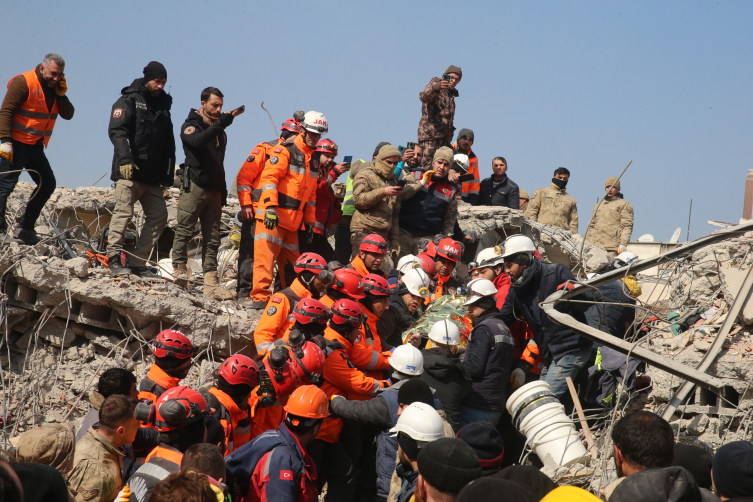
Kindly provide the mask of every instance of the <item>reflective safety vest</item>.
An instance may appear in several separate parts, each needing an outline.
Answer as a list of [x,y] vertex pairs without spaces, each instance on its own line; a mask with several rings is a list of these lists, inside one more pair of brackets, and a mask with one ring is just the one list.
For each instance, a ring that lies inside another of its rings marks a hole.
[[[238,198],[241,206],[247,206],[251,205],[255,208],[261,193],[258,187],[261,172],[266,162],[270,157],[270,154],[280,141],[280,139],[269,142],[264,142],[255,146],[244,162],[240,169],[236,178],[236,185]],[[254,193],[255,188],[258,193]],[[255,200],[252,195],[256,195]]]
[[[146,378],[140,381],[137,388],[138,392],[138,399],[141,401],[152,401],[154,404],[160,396],[169,389],[178,386],[181,379],[170,376],[154,363],[151,366]],[[152,428],[152,424],[146,424],[142,423],[140,427]]]
[[221,405],[221,409],[219,410],[220,422],[225,432],[226,444],[226,456],[234,451],[251,439],[251,424],[248,412],[239,408],[237,404],[226,394],[215,387],[211,387],[208,391],[217,398]]
[[[41,139],[47,148],[58,114],[57,98],[54,102],[52,110],[48,110],[42,85],[37,77],[36,68],[18,76],[24,77],[29,91],[27,99],[16,112],[12,120],[12,139],[30,145],[36,144]],[[8,88],[12,80],[8,82]]]
[[[342,206],[342,212],[343,216],[352,216],[355,211],[354,199],[353,194],[353,179],[354,177],[352,167],[348,174],[346,182],[346,190],[345,195],[343,199]],[[360,159],[359,158],[360,162],[365,162]]]
[[143,502],[148,501],[156,485],[167,477],[172,473],[179,471],[183,455],[180,451],[170,446],[164,445],[160,445],[153,449],[146,458],[145,462],[131,477],[126,483],[131,491],[129,502]]
[[[468,174],[474,174],[474,179],[466,182],[462,182],[461,191],[462,200],[473,205],[478,205],[480,190],[480,177],[478,165],[478,159],[470,148],[468,152],[469,164]],[[456,144],[453,144],[452,147],[455,153],[459,153]]]
[[358,303],[362,310],[367,316],[367,321],[361,325],[360,329],[359,342],[363,342],[366,348],[365,355],[369,355],[368,361],[358,361],[356,351],[351,349],[351,362],[358,368],[363,370],[366,375],[376,379],[381,379],[385,376],[383,370],[390,370],[389,362],[390,352],[382,352],[381,339],[377,332],[378,317],[362,304]]

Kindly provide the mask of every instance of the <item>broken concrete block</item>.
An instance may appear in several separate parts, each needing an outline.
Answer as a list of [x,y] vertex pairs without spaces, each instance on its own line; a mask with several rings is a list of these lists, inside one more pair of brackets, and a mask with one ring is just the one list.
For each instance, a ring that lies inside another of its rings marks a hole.
[[707,352],[710,348],[712,344],[709,342],[702,340],[697,340],[693,342],[693,345],[694,349],[700,352]]
[[66,322],[57,318],[50,318],[41,328],[39,334],[40,337],[46,340],[55,347],[68,346],[74,341],[76,335],[70,326],[66,327]]
[[81,278],[87,277],[89,267],[88,260],[82,257],[78,257],[65,261],[65,265],[69,270],[72,273],[78,277]]
[[709,417],[704,414],[699,414],[692,419],[686,426],[686,430],[689,435],[695,436],[699,436],[703,434],[707,428],[709,423]]
[[[732,295],[736,295],[743,283],[747,274],[747,269],[729,268],[723,268],[720,270],[727,289]],[[740,317],[745,325],[753,325],[753,294],[748,299],[741,312]]]

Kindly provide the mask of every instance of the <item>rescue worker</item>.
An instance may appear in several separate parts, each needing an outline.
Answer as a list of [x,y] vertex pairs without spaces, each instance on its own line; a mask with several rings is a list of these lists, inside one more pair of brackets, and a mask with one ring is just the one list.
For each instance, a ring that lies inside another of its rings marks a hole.
[[130,493],[130,502],[147,502],[156,484],[172,473],[179,471],[183,455],[190,446],[204,442],[207,431],[205,420],[210,410],[203,396],[198,392],[184,386],[179,386],[168,390],[153,404],[139,403],[136,408],[135,415],[138,420],[150,423],[160,434],[160,445],[150,452],[145,462],[126,483]]
[[[598,302],[589,306],[585,313],[588,325],[618,338],[625,338],[635,319],[635,307],[631,306],[636,304],[636,297],[641,295],[640,286],[631,287],[634,276],[627,276],[599,286],[594,290],[584,293],[593,301]],[[625,252],[617,256],[609,266],[605,267],[600,273],[605,273],[615,269],[623,267],[638,259],[636,254]],[[589,278],[600,274],[589,274]]]
[[[320,301],[312,298],[303,298],[297,302],[292,311],[292,317],[294,322],[290,329],[283,335],[283,339],[288,345],[295,346],[300,346],[303,342],[312,340],[317,338],[321,339],[330,317],[330,313],[327,306]],[[323,346],[322,343],[316,342]]]
[[527,206],[529,202],[529,196],[527,192],[525,190],[519,189],[519,209],[522,210],[526,210]]
[[325,115],[315,111],[308,111],[301,124],[301,134],[280,144],[274,148],[262,171],[258,182],[261,192],[255,215],[257,220],[254,241],[253,303],[250,308],[263,309],[272,294],[268,289],[272,282],[274,265],[277,264],[279,278],[283,289],[293,280],[292,272],[285,269],[292,268],[299,255],[298,240],[298,230],[302,224],[306,227],[307,240],[313,240],[315,219],[316,193],[319,163],[310,159],[322,134],[329,130]]
[[445,295],[454,295],[461,284],[452,275],[453,270],[459,262],[462,251],[462,247],[460,243],[450,238],[445,238],[441,240],[436,248],[436,274],[433,294],[425,299],[425,303],[427,304],[434,300],[438,299]]
[[[261,171],[277,145],[300,134],[300,122],[303,118],[303,112],[297,111],[295,115],[282,124],[280,138],[267,142],[262,142],[254,147],[242,165],[236,177],[236,186],[237,194],[241,208],[240,216],[241,220],[241,234],[238,257],[238,275],[237,290],[240,306],[248,307],[253,301],[249,294],[253,287],[254,238],[256,224],[255,211],[261,193],[258,186]],[[253,194],[253,190],[257,190],[255,198]]]
[[389,308],[390,288],[385,278],[375,274],[368,274],[363,278],[364,290],[364,298],[357,302],[367,319],[361,326],[361,340],[372,349],[371,360],[365,368],[361,368],[354,362],[358,368],[366,370],[366,375],[379,379],[383,378],[382,370],[388,369],[388,358],[389,352],[383,354],[382,341],[378,333],[377,322]]
[[148,401],[156,402],[161,395],[167,390],[178,386],[180,381],[187,376],[192,364],[191,358],[195,355],[191,341],[183,334],[175,330],[167,329],[159,333],[153,345],[150,347],[155,358],[145,378],[138,383],[138,400],[143,401]]
[[426,172],[418,183],[422,186],[413,197],[402,201],[399,221],[400,227],[400,247],[401,255],[419,253],[418,243],[422,238],[438,236],[452,236],[458,213],[457,209],[459,188],[447,179],[450,167],[454,161],[454,154],[450,148],[442,147],[436,151],[431,170]]
[[471,148],[474,142],[474,132],[466,128],[462,128],[457,135],[456,143],[451,146],[456,154],[465,154],[468,158],[468,164],[467,173],[474,176],[473,180],[462,182],[461,187],[461,196],[463,201],[475,206],[480,204],[479,200],[480,188],[480,177],[479,173],[478,160]]
[[[460,227],[457,218],[453,228],[453,238],[459,241],[467,244],[464,250],[464,255],[463,259],[464,263],[470,262],[477,253],[478,242],[474,242],[473,236],[464,232]],[[468,155],[460,153],[456,153],[453,158],[453,162],[449,170],[448,180],[460,186],[463,183],[459,181],[460,176],[468,174],[470,168]]]
[[[122,89],[122,96],[113,104],[109,125],[109,137],[114,146],[111,180],[115,182],[115,206],[107,235],[108,243],[106,251],[110,273],[115,276],[133,273],[147,279],[162,279],[158,273],[145,265],[153,247],[163,232],[167,219],[167,209],[162,187],[173,185],[176,150],[170,111],[173,98],[163,90],[167,80],[166,68],[158,62],[152,60],[143,70],[144,77],[134,80],[131,85]],[[129,267],[124,267],[121,258],[126,230],[133,220],[135,201],[141,202],[144,220],[135,249],[126,258]]]
[[460,411],[461,403],[467,394],[471,384],[470,379],[463,365],[461,358],[465,352],[464,348],[459,348],[460,340],[460,332],[456,324],[446,319],[434,324],[429,333],[428,337],[431,342],[431,347],[422,349],[424,365],[424,371],[419,378],[428,384],[435,391],[435,395],[441,403],[448,423],[456,431],[460,429]]
[[346,267],[342,267],[334,271],[335,278],[326,288],[326,294],[321,300],[324,305],[330,308],[335,301],[345,298],[348,298],[357,301],[364,298],[362,276],[354,268]]
[[350,264],[362,277],[368,274],[374,274],[382,276],[386,275],[382,268],[382,264],[388,251],[387,241],[382,237],[376,234],[369,234],[361,242],[358,249],[359,251],[352,260]]
[[480,186],[479,205],[498,206],[507,207],[513,209],[523,209],[520,205],[520,200],[522,196],[518,185],[507,177],[507,173],[508,167],[506,159],[502,157],[495,157],[492,162],[492,176],[481,181]]
[[359,251],[361,243],[368,235],[378,235],[388,242],[391,255],[387,254],[384,258],[381,267],[383,271],[387,272],[393,269],[393,265],[399,253],[399,230],[400,196],[402,188],[398,186],[394,173],[396,167],[401,159],[400,151],[392,145],[385,145],[380,149],[379,153],[372,166],[361,169],[354,179],[353,186],[353,194],[355,209],[350,227],[351,233],[352,252],[355,256]]
[[543,224],[570,231],[574,234],[578,234],[578,216],[575,198],[566,193],[565,189],[570,176],[569,170],[563,167],[559,167],[554,172],[552,183],[549,187],[539,189],[534,192],[530,202],[527,206],[524,216]]
[[619,180],[614,176],[607,179],[605,183],[606,196],[601,204],[597,203],[593,208],[591,222],[586,232],[585,238],[593,245],[606,249],[613,260],[619,254],[626,251],[632,233],[634,216],[633,206],[627,201],[623,199],[623,195],[620,191],[621,185]]
[[123,486],[122,474],[124,453],[122,449],[123,445],[134,442],[140,424],[134,416],[137,401],[131,397],[116,394],[106,398],[99,411],[99,426],[96,430],[92,428],[76,446],[73,458],[73,469],[67,477],[70,489],[74,494],[77,502],[108,502],[113,501]]
[[243,500],[253,502],[277,501],[282,502],[318,502],[317,470],[307,448],[319,433],[324,419],[329,416],[327,395],[312,384],[300,387],[293,393],[285,406],[286,416],[284,421],[277,430],[270,430],[259,436],[226,459],[228,471],[232,473],[241,492],[246,494]]
[[450,65],[445,72],[442,79],[433,76],[430,82],[423,91],[419,93],[419,98],[422,103],[422,114],[418,128],[418,140],[423,152],[422,168],[428,169],[434,161],[435,152],[440,148],[451,144],[455,129],[453,124],[455,111],[455,99],[459,94],[455,88],[462,78],[462,70],[458,67]]
[[[352,399],[364,400],[376,396],[380,389],[386,388],[390,383],[366,376],[353,365],[350,359],[353,347],[357,345],[361,327],[365,317],[360,307],[353,300],[342,299],[335,302],[332,307],[332,316],[324,336],[329,342],[336,342],[340,345],[332,344],[330,352],[325,362],[323,390],[329,398],[337,394]],[[355,474],[352,461],[344,443],[338,440],[343,427],[343,419],[330,417],[325,420],[317,439],[310,444],[308,449],[317,466],[317,471],[326,473],[328,481],[328,491],[326,500],[349,501],[352,494]],[[360,443],[360,437],[355,439]]]
[[259,385],[260,373],[257,364],[249,357],[240,354],[236,354],[227,358],[218,370],[217,385],[208,391],[212,399],[208,400],[208,405],[215,410],[212,415],[223,427],[226,441],[225,456],[233,452],[251,439],[251,427],[248,402],[252,390]]
[[[430,295],[429,290],[430,280],[427,274],[420,268],[410,268],[402,277],[394,293],[390,296],[388,309],[382,315],[377,322],[377,331],[381,340],[383,350],[390,350],[403,344],[403,335],[411,325],[415,323],[420,316],[420,309],[424,299]],[[412,343],[416,346],[421,343],[420,334],[415,334],[405,343]]]
[[313,253],[305,253],[296,260],[294,269],[297,276],[288,288],[274,294],[270,299],[254,331],[254,342],[258,356],[262,358],[275,341],[282,338],[294,322],[288,316],[301,298],[319,298],[327,285],[334,277],[323,258]]
[[354,161],[348,175],[346,182],[346,190],[342,205],[342,210],[343,216],[338,225],[335,234],[335,260],[341,263],[346,263],[350,261],[352,256],[352,247],[350,226],[355,209],[353,194],[353,182],[356,175],[363,169],[372,165],[382,147],[391,143],[387,142],[380,142],[374,151],[371,160],[367,162],[362,159]]
[[316,193],[316,218],[313,241],[308,244],[304,230],[299,230],[299,247],[302,252],[314,252],[323,257],[328,263],[335,260],[335,253],[328,241],[329,230],[332,225],[338,223],[342,216],[340,201],[336,198],[332,186],[341,174],[346,173],[350,166],[347,162],[337,164],[333,161],[337,157],[338,145],[330,139],[321,139],[317,145],[316,150],[312,155],[312,160],[318,160],[320,164],[318,182]]
[[227,113],[222,113],[224,95],[218,88],[208,87],[200,93],[201,107],[197,110],[192,108],[182,126],[180,135],[186,159],[183,165],[183,179],[178,203],[177,220],[172,251],[172,260],[175,283],[184,288],[191,278],[191,273],[187,268],[187,247],[193,236],[197,221],[201,221],[202,264],[204,279],[204,296],[216,300],[227,300],[233,297],[230,291],[220,287],[217,269],[217,255],[220,244],[220,229],[222,209],[227,203],[227,191],[225,179],[224,159],[227,143],[225,130],[243,110],[237,109]]
[[[592,342],[574,332],[570,328],[554,324],[538,304],[559,289],[567,287],[568,283],[576,279],[566,266],[558,263],[545,263],[534,256],[536,248],[531,238],[519,234],[508,237],[504,244],[505,269],[513,283],[498,317],[508,325],[519,317],[524,319],[534,334],[533,343],[546,361],[540,378],[550,384],[554,394],[560,399],[569,393],[565,378],[568,376],[575,377],[580,369],[586,365],[591,352]],[[512,373],[511,378],[513,390],[519,387],[526,382],[526,374],[532,367],[530,361],[520,359]],[[558,310],[567,313],[579,322],[587,323],[583,312],[590,305],[571,302],[564,302],[558,305]],[[579,295],[574,300],[587,300]]]
[[495,297],[497,290],[491,281],[481,278],[468,282],[469,297],[464,304],[468,310],[468,316],[472,321],[473,329],[468,339],[463,365],[472,382],[468,393],[460,406],[460,425],[482,421],[487,421],[496,425],[505,409],[506,397],[506,386],[509,381],[515,345],[514,340],[506,324],[501,320]]
[[251,439],[271,429],[276,429],[282,423],[284,416],[284,406],[291,395],[301,384],[298,374],[290,357],[289,348],[278,344],[270,350],[260,365],[260,385],[251,394],[249,401],[249,413],[251,417]]
[[44,151],[48,146],[58,116],[65,120],[71,120],[75,110],[66,94],[65,61],[61,56],[51,53],[44,57],[42,63],[31,70],[16,76],[9,81],[6,94],[0,109],[0,244],[9,242],[5,235],[7,231],[6,214],[7,200],[18,182],[21,172],[10,172],[27,169],[36,186],[29,199],[20,222],[17,238],[25,244],[34,245],[41,241],[34,230],[36,221],[46,203],[56,188],[56,179]]

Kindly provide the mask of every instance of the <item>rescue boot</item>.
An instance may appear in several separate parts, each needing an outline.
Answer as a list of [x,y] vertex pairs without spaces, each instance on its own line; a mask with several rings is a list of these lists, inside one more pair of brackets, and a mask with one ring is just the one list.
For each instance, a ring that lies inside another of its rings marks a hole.
[[27,245],[31,245],[32,246],[37,244],[42,240],[38,236],[35,230],[31,229],[31,230],[21,228],[15,238]]
[[123,266],[121,262],[121,258],[120,254],[108,257],[108,267],[111,276],[115,277],[116,276],[127,275],[131,273],[131,270],[128,268]]
[[204,297],[209,299],[220,300],[230,300],[235,298],[234,293],[219,285],[218,271],[212,272],[204,272]]
[[181,288],[185,288],[187,287],[192,275],[188,269],[186,264],[177,264],[174,268],[173,276],[174,278],[174,284]]

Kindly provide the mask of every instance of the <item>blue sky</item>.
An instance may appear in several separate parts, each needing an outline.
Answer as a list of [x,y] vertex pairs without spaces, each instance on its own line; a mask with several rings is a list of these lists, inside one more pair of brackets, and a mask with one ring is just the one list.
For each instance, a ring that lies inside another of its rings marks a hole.
[[331,1],[246,2],[138,1],[14,2],[4,7],[3,83],[34,66],[49,51],[65,56],[69,95],[77,110],[72,122],[59,122],[47,152],[61,186],[90,185],[110,170],[113,151],[106,132],[111,105],[151,59],[167,66],[176,135],[190,108],[198,106],[200,90],[211,85],[224,91],[226,109],[246,104],[246,112],[230,127],[226,166],[229,181],[255,143],[273,138],[271,124],[259,105],[264,100],[278,126],[297,109],[322,111],[330,122],[330,135],[343,153],[366,159],[380,140],[400,144],[415,141],[421,106],[417,93],[451,63],[464,69],[454,125],[474,129],[482,178],[491,174],[491,159],[500,154],[508,159],[510,177],[529,192],[549,184],[554,169],[564,165],[573,173],[567,190],[577,199],[581,217],[581,235],[606,178],[619,173],[629,160],[634,161],[622,181],[624,195],[635,207],[634,239],[646,232],[666,241],[678,226],[685,238],[689,202],[693,199],[692,240],[713,230],[705,220],[737,221],[742,214],[744,181],[753,151],[753,60],[753,2],[543,2],[339,2]]

